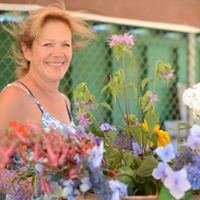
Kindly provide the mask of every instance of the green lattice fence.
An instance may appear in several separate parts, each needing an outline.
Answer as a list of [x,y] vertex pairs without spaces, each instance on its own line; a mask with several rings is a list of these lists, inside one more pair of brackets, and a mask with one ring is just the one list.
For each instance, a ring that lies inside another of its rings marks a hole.
[[[98,36],[98,39],[89,43],[86,47],[79,52],[74,52],[73,60],[70,69],[61,83],[61,89],[72,99],[73,91],[77,84],[83,81],[87,83],[90,89],[97,98],[98,101],[108,101],[112,103],[112,98],[100,94],[100,91],[107,82],[111,73],[116,72],[116,61],[111,50],[108,46],[106,42],[109,36],[113,34],[128,32],[133,33],[136,38],[136,43],[133,50],[134,58],[127,66],[127,70],[128,78],[138,83],[147,76],[152,75],[154,66],[157,60],[161,60],[174,66],[176,75],[173,81],[168,86],[163,83],[158,84],[157,91],[161,100],[159,101],[157,109],[161,114],[161,122],[168,120],[178,120],[181,118],[180,113],[180,100],[177,89],[177,84],[179,83],[187,87],[188,81],[188,33],[183,33],[166,31],[162,31],[138,27],[120,25],[110,24],[99,22],[91,22],[90,25],[96,32]],[[13,41],[11,37],[0,27],[0,90],[8,83],[14,80],[13,71],[15,65],[10,57],[11,53],[11,45]],[[116,106],[113,103],[113,113],[103,109],[100,112],[101,119],[108,121],[119,122],[121,119]],[[196,62],[196,74],[197,74],[195,82],[200,80],[200,70],[198,66],[200,62],[198,56],[194,58]],[[196,55],[200,54],[200,46],[199,37],[197,36],[197,51]],[[135,101],[131,104],[135,107]]]

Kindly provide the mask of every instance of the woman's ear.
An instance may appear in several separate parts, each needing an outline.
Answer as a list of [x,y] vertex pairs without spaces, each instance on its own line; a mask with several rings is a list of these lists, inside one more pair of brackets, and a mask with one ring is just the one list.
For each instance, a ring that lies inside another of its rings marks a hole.
[[23,43],[21,43],[21,46],[23,53],[24,56],[27,61],[30,61],[31,57],[31,51],[29,47],[26,47],[28,46]]

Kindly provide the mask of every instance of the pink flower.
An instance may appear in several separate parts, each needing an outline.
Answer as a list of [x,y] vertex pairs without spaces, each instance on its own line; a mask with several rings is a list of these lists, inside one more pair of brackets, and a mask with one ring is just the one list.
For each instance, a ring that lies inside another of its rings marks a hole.
[[52,190],[49,184],[45,178],[43,177],[41,177],[40,180],[41,189],[43,192],[50,193],[52,192]]
[[116,34],[112,36],[111,35],[111,40],[108,41],[109,47],[111,48],[118,45],[126,45],[130,46],[134,45],[134,40],[133,35],[128,35],[130,34],[126,33],[123,35],[116,35]]
[[173,70],[166,72],[162,72],[161,70],[160,75],[160,76],[164,78],[165,79],[171,79],[169,78],[173,77],[174,73],[173,75],[174,70]]
[[50,143],[50,140],[48,139],[49,138],[43,135],[42,139],[44,140],[45,144],[48,154],[49,157],[52,163],[52,165],[56,167],[58,164],[58,157],[55,152],[54,152]]
[[15,148],[15,144],[16,143],[12,142],[7,149],[4,149],[1,145],[0,148],[0,155],[3,155],[0,160],[0,168],[4,168],[6,164],[10,161],[10,157],[13,152]]

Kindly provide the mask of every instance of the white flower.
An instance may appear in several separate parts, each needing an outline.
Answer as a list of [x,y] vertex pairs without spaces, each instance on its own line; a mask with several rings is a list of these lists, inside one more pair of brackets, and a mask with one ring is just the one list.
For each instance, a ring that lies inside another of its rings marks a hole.
[[37,171],[41,173],[42,173],[44,169],[44,166],[41,164],[37,163],[35,166],[36,171]]
[[183,99],[182,99],[184,104],[186,105],[191,109],[192,109],[195,119],[196,118],[200,117],[200,105],[199,101],[200,97],[200,83],[197,84],[192,86],[192,88],[189,88],[184,91],[183,95]]
[[112,199],[110,200],[120,200],[120,196],[121,194],[123,195],[127,195],[127,185],[126,185],[123,183],[117,180],[110,180],[109,182],[109,186],[112,191]]
[[86,192],[92,187],[92,185],[88,177],[84,177],[81,181],[80,190],[85,193]]

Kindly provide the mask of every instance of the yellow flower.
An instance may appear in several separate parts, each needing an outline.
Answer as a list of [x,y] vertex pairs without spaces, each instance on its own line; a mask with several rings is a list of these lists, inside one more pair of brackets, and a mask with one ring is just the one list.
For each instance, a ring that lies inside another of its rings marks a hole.
[[158,136],[157,142],[157,146],[165,146],[170,143],[170,137],[167,131],[160,130],[160,126],[158,125],[156,125],[154,129],[154,133]]
[[[156,124],[154,128],[154,133],[156,134],[158,138],[157,139],[157,146],[165,146],[170,143],[170,137],[167,131],[160,130],[160,125],[158,124]],[[144,129],[148,131],[149,131],[149,129],[148,124],[146,120],[143,121],[145,122],[141,124]]]
[[148,124],[146,120],[144,120],[144,121],[141,125],[146,131],[150,131],[149,130]]

